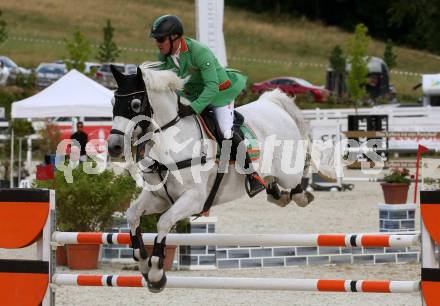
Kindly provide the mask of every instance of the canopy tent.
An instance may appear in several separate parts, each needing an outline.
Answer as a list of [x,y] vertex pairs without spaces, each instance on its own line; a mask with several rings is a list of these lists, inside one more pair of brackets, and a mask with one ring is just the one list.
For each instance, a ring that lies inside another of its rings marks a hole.
[[73,69],[57,81],[45,89],[35,95],[12,104],[11,118],[39,118],[84,116],[95,117],[112,117],[112,110],[111,99],[113,95],[112,91],[108,89],[74,69]]
[[[113,92],[74,69],[45,89],[31,97],[12,103],[11,118],[41,118],[64,117],[112,117],[112,106],[111,101]],[[11,135],[11,151],[10,186],[13,187],[13,165],[14,155],[13,151],[14,135],[13,129]],[[27,159],[30,165],[31,155],[31,138],[28,138],[28,150]]]

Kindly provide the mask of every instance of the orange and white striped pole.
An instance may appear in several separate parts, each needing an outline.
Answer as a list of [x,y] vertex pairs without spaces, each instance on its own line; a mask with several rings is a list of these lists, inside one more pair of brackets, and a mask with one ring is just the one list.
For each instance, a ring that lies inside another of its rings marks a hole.
[[[215,289],[244,290],[276,290],[299,291],[343,292],[387,293],[411,293],[420,291],[420,281],[398,281],[376,280],[332,280],[310,279],[291,279],[269,278],[238,278],[216,277],[182,277],[170,276],[167,281],[166,288],[181,288]],[[54,274],[51,282],[58,285],[79,286],[98,286],[121,287],[146,287],[147,283],[142,276],[98,275],[76,274]]]
[[[169,234],[167,237],[167,244],[172,245],[214,245],[219,246],[242,245],[275,246],[321,246],[344,247],[406,247],[418,244],[420,240],[419,234],[354,234],[243,234],[239,235],[227,234]],[[60,244],[130,244],[130,237],[128,233],[96,233],[54,232],[52,236],[53,241]],[[143,240],[145,245],[153,245],[156,234],[143,234]]]

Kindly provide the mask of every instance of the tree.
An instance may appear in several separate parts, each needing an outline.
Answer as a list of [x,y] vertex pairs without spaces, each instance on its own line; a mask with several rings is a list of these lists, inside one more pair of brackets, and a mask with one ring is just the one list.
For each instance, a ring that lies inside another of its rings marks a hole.
[[79,30],[74,30],[73,37],[71,41],[65,40],[66,44],[66,48],[70,57],[66,61],[66,65],[68,70],[75,69],[83,73],[85,69],[85,62],[90,58],[91,54],[91,47],[90,43],[87,39]]
[[341,97],[343,90],[342,85],[344,81],[346,70],[346,58],[344,57],[342,48],[338,45],[336,45],[333,49],[330,55],[329,61],[330,63],[330,67],[332,68],[333,72],[333,88],[336,92],[338,97]]
[[390,6],[388,12],[390,19],[389,23],[398,27],[409,27],[409,33],[404,36],[404,42],[409,43],[414,47],[426,49],[439,53],[440,51],[440,11],[438,8],[438,0],[411,1],[399,0],[393,0],[389,2]]
[[[6,28],[7,23],[4,20],[0,19],[0,44],[1,44],[6,40],[8,36]],[[1,9],[0,12],[0,18],[2,14],[2,13]]]
[[115,42],[113,40],[113,35],[114,29],[111,24],[111,20],[107,20],[107,24],[103,29],[103,42],[100,44],[97,59],[101,62],[114,62],[119,55],[120,54],[120,50],[117,46]]
[[397,56],[393,51],[393,44],[391,40],[389,39],[388,39],[385,47],[384,54],[383,53],[384,60],[390,70],[397,66]]
[[355,105],[355,108],[357,108],[357,104],[360,99],[365,96],[365,85],[367,81],[367,77],[368,71],[367,65],[369,58],[367,55],[368,47],[370,39],[368,35],[367,36],[368,28],[363,24],[358,24],[356,27],[354,37],[349,38],[347,47],[349,64],[351,64],[351,68],[348,77],[348,89]]
[[29,121],[22,119],[15,119],[11,121],[11,125],[10,128],[14,130],[15,137],[24,137],[28,135],[34,134],[35,132],[32,125]]

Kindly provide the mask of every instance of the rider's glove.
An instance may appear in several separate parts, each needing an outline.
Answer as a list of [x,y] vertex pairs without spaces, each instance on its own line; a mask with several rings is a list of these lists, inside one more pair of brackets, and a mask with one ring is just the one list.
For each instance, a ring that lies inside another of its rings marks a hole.
[[179,108],[178,113],[180,117],[184,117],[189,116],[195,114],[195,113],[192,107],[188,105],[180,104],[179,103]]

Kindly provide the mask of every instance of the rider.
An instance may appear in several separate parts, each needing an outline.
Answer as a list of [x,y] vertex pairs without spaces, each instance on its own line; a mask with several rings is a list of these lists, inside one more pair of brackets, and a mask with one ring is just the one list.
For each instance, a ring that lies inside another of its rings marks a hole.
[[[181,94],[191,101],[191,106],[181,105],[178,114],[182,117],[194,114],[200,114],[208,106],[212,108],[224,139],[231,140],[236,146],[243,140],[240,134],[234,132],[233,126],[234,108],[234,100],[245,87],[246,77],[235,70],[227,70],[221,66],[212,51],[206,46],[196,40],[183,36],[183,27],[179,17],[171,15],[165,15],[158,18],[153,22],[150,33],[150,37],[154,38],[159,51],[159,59],[162,63],[160,69],[170,69],[176,71],[178,75],[183,78],[189,77]],[[246,154],[245,168],[250,170],[246,176],[246,182],[250,196],[254,195],[265,188],[265,183],[253,168],[248,154]]]

